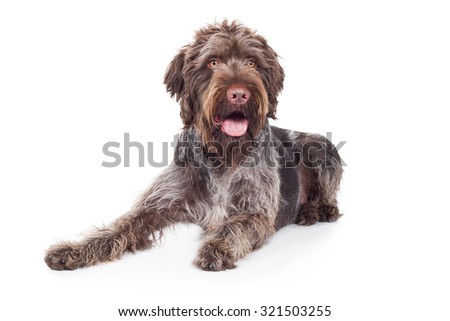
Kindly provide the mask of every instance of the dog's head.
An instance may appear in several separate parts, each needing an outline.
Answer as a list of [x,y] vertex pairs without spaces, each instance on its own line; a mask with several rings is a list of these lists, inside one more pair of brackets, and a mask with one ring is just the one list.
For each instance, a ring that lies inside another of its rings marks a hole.
[[243,140],[251,139],[258,135],[267,121],[267,117],[275,118],[277,103],[277,97],[283,86],[284,74],[282,67],[278,64],[278,56],[265,39],[250,29],[235,21],[231,22],[226,22],[210,25],[197,31],[193,42],[182,48],[169,65],[165,75],[164,82],[171,96],[175,96],[181,107],[181,118],[186,128],[193,125],[199,130],[204,141],[214,140],[218,141]]

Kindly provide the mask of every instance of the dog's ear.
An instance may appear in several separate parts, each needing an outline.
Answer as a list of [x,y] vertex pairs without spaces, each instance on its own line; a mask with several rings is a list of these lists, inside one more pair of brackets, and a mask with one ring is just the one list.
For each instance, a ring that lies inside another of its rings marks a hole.
[[276,119],[276,114],[277,106],[278,102],[277,97],[283,88],[284,76],[284,71],[278,61],[278,56],[272,48],[268,47],[268,51],[270,58],[270,62],[269,67],[266,71],[266,75],[268,86],[267,86],[269,105],[267,116],[273,119]]
[[182,71],[184,66],[185,60],[185,51],[184,47],[172,60],[168,67],[167,66],[166,72],[164,78],[164,83],[168,92],[170,93],[171,97],[176,96],[176,100],[178,101],[183,90],[184,86],[184,80],[182,75]]
[[183,69],[185,64],[186,48],[182,48],[179,53],[175,56],[167,68],[164,79],[164,83],[168,92],[170,93],[171,97],[175,96],[177,102],[179,102],[181,107],[180,115],[182,119],[183,123],[186,127],[192,124],[194,116],[192,109],[189,102],[189,98],[186,92],[185,87],[185,83],[183,75]]

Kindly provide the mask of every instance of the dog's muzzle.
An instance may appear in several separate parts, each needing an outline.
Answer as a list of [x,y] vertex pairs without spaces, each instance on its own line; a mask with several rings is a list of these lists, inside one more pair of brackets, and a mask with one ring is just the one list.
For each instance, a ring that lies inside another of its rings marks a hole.
[[230,114],[223,116],[216,115],[214,120],[216,124],[221,127],[221,131],[227,135],[233,137],[240,137],[246,134],[248,128],[249,122],[245,114],[245,106],[249,99],[251,95],[249,90],[245,86],[239,85],[233,85],[228,88],[226,95],[227,100],[229,105],[232,106],[232,110]]

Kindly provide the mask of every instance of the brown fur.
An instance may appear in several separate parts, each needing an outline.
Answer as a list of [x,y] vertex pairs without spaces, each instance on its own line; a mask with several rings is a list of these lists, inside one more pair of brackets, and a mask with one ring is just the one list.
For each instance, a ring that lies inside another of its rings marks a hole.
[[[134,252],[152,247],[166,227],[179,222],[199,224],[205,231],[204,242],[194,262],[200,269],[217,271],[235,267],[235,262],[263,245],[274,232],[288,224],[310,225],[318,222],[332,222],[340,218],[336,196],[342,174],[342,167],[336,148],[325,138],[319,135],[295,132],[268,125],[268,118],[276,118],[277,97],[283,86],[284,72],[278,62],[278,56],[264,38],[237,22],[223,21],[198,30],[192,43],[182,48],[168,66],[164,80],[168,91],[180,104],[184,127],[176,148],[174,160],[142,196],[131,210],[107,227],[98,229],[78,242],[65,242],[49,247],[44,260],[50,268],[57,270],[72,270],[118,259],[126,252]],[[224,123],[235,117],[248,124],[243,136],[229,135],[223,127]],[[249,97],[239,101],[227,97],[227,90],[237,87],[244,88]]]

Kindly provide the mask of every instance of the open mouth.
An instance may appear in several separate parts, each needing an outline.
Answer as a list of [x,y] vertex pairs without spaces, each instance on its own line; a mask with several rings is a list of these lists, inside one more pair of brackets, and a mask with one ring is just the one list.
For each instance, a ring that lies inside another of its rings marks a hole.
[[236,111],[223,118],[217,114],[214,119],[216,125],[221,125],[221,131],[229,136],[236,137],[240,137],[244,135],[247,131],[249,122],[244,113],[239,111]]

